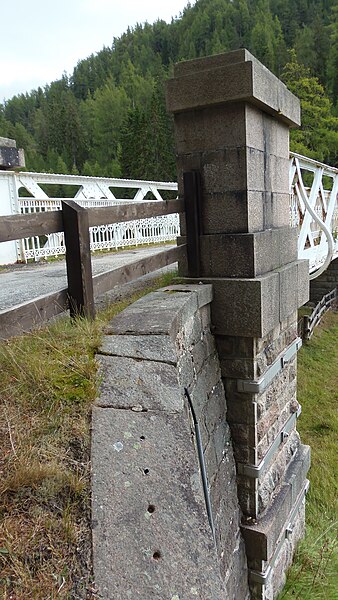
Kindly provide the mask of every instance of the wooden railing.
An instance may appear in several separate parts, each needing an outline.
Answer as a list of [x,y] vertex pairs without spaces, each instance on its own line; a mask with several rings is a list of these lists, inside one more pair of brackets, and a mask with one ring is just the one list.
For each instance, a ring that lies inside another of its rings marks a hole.
[[80,206],[73,200],[62,201],[62,211],[53,211],[42,213],[22,214],[1,217],[0,226],[0,242],[6,242],[33,236],[37,236],[64,231],[66,246],[66,259],[68,287],[57,292],[36,298],[32,301],[0,312],[0,336],[4,338],[19,334],[48,319],[68,309],[72,317],[77,315],[95,318],[94,298],[120,284],[132,281],[144,275],[176,262],[185,255],[186,249],[184,245],[162,251],[150,257],[139,260],[126,266],[111,270],[93,277],[91,263],[89,227],[184,212],[184,200],[173,200],[157,202],[145,202],[138,204],[127,204],[87,209]]

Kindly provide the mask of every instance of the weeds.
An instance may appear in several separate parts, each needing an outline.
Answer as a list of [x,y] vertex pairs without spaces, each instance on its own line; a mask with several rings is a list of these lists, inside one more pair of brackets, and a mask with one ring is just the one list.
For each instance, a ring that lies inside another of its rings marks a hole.
[[[148,289],[126,300],[115,303],[99,314],[94,322],[78,319],[74,322],[64,318],[45,328],[0,344],[0,395],[1,399],[0,432],[2,451],[0,467],[0,597],[6,600],[88,599],[97,597],[91,579],[90,482],[90,427],[91,407],[96,395],[96,369],[95,355],[105,326],[112,317],[149,290]],[[157,281],[152,289],[169,284],[174,276],[170,273]]]

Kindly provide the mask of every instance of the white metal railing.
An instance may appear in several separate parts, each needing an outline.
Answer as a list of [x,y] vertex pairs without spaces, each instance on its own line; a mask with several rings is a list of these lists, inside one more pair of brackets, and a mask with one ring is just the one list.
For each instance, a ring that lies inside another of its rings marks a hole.
[[290,203],[291,225],[299,228],[298,245],[298,257],[309,260],[310,279],[314,279],[326,269],[331,260],[338,256],[338,169],[297,154],[290,153],[290,189],[291,199]]
[[[61,209],[61,198],[50,198],[40,185],[57,185],[74,191],[72,196],[81,206],[88,207],[114,205],[128,202],[157,201],[163,201],[162,191],[169,192],[171,198],[177,198],[177,184],[173,183],[103,178],[53,174],[20,173],[16,175],[16,187],[19,210],[23,213],[42,212]],[[177,214],[108,225],[98,226],[90,228],[91,250],[114,249],[143,244],[157,243],[175,240],[179,234],[179,219]],[[23,239],[22,252],[24,260],[45,258],[49,256],[57,256],[65,253],[64,236],[63,232]],[[22,188],[32,195],[28,198],[19,196],[19,192]],[[129,198],[122,197],[127,189]]]
[[[2,214],[42,212],[61,209],[61,199],[48,196],[41,186],[48,185],[51,196],[53,191],[52,186],[62,186],[80,204],[85,207],[104,206],[128,202],[163,201],[163,190],[173,198],[177,197],[177,183],[173,183],[66,175],[0,171],[0,200],[4,199],[5,205]],[[309,260],[310,278],[317,277],[338,254],[338,209],[337,205],[338,185],[338,169],[329,166],[297,154],[290,153],[290,214],[291,226],[299,228],[298,249],[298,256]],[[116,249],[134,245],[155,243],[175,240],[179,233],[179,223],[178,214],[124,223],[100,226],[91,228],[91,250]],[[57,233],[46,236],[34,237],[16,242],[16,249],[10,253],[10,246],[3,243],[4,253],[0,258],[0,265],[19,260],[38,259],[46,257],[62,255],[65,251],[63,233]],[[31,197],[22,197],[21,190],[29,193]]]

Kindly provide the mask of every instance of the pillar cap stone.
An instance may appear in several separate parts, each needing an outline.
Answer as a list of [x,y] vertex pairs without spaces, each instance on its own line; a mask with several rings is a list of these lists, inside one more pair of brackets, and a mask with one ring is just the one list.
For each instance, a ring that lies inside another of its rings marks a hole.
[[170,112],[177,113],[200,109],[235,102],[249,102],[293,127],[300,126],[300,100],[290,92],[284,84],[250,53],[245,48],[235,51],[183,62],[176,64],[174,68],[174,78],[167,81],[167,107]]

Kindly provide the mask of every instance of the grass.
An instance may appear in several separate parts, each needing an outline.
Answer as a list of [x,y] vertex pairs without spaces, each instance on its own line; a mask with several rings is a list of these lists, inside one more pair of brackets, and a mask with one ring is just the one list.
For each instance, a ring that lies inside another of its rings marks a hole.
[[309,474],[310,484],[306,507],[307,517],[306,535],[297,550],[294,564],[290,570],[286,585],[278,600],[338,600],[338,588],[337,575],[338,571],[337,534],[338,530],[337,497],[337,439],[338,427],[337,410],[338,388],[338,312],[328,311],[311,339],[300,351],[298,365],[298,398],[303,410],[297,426],[303,443],[311,445],[312,463]]
[[105,326],[113,316],[139,297],[152,290],[169,284],[174,275],[169,273],[158,280],[145,290],[126,300],[115,303],[99,314],[94,323],[80,318],[74,322],[64,318],[45,328],[0,344],[0,396],[1,400],[0,421],[1,454],[0,463],[0,598],[4,600],[36,600],[97,598],[91,576],[90,485],[90,427],[91,407],[96,395],[96,371],[95,354]]

